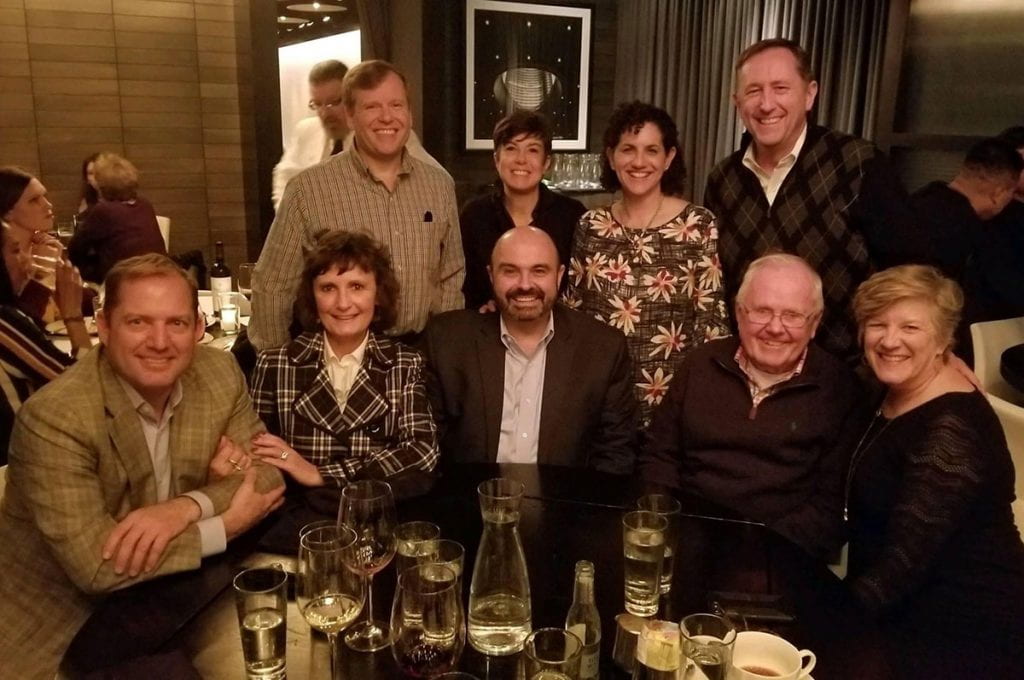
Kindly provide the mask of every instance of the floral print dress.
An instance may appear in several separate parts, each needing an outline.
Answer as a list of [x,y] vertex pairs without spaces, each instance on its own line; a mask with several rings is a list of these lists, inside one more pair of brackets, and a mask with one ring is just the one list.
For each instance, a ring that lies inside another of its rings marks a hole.
[[647,429],[654,409],[663,399],[677,364],[690,349],[710,339],[729,335],[729,327],[723,292],[721,267],[717,253],[717,226],[715,216],[707,209],[690,203],[677,216],[665,224],[641,229],[626,228],[614,218],[610,206],[588,211],[581,219],[576,228],[567,289],[562,297],[564,303],[621,330],[626,336],[634,367],[636,394],[640,404],[642,428]]

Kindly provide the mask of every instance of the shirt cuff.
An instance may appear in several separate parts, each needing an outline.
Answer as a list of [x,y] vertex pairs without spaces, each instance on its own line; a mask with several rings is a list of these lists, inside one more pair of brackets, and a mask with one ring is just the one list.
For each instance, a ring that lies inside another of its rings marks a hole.
[[201,515],[200,520],[205,520],[214,516],[214,508],[211,500],[206,494],[200,491],[194,490],[180,494],[189,497],[197,503],[201,510]]
[[201,555],[203,558],[224,552],[227,545],[226,534],[222,518],[219,516],[209,518],[199,521],[196,525],[199,531],[201,540]]

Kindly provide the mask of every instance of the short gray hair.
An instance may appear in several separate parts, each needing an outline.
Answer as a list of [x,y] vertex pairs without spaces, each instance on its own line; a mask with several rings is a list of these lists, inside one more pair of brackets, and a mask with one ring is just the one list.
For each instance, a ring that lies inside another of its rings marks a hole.
[[780,252],[774,252],[762,256],[756,259],[749,264],[744,274],[736,296],[736,302],[740,304],[745,297],[754,276],[758,271],[766,267],[782,268],[791,266],[805,270],[811,278],[812,284],[811,294],[814,307],[813,314],[821,313],[824,308],[823,290],[822,281],[816,270],[804,259],[796,255]]

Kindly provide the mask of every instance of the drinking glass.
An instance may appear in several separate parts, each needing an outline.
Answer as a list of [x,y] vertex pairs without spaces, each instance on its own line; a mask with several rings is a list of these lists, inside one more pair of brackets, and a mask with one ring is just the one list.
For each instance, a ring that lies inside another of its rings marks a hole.
[[355,651],[372,652],[388,646],[391,641],[387,623],[373,619],[372,582],[374,575],[390,563],[396,552],[395,530],[396,518],[394,498],[389,484],[376,480],[363,480],[348,484],[342,491],[342,498],[339,510],[339,523],[349,527],[356,533],[356,549],[350,553],[349,567],[365,576],[367,584],[366,619],[355,626],[345,635],[345,643]]
[[400,669],[411,678],[427,678],[454,669],[457,665],[465,643],[465,622],[459,592],[457,574],[447,566],[438,564],[421,564],[409,567],[400,573],[391,614],[392,653]]
[[63,254],[63,248],[58,240],[48,238],[39,242],[33,242],[30,246],[30,256],[32,275],[41,283],[53,291],[56,287],[56,270]]
[[440,535],[440,528],[435,524],[423,521],[412,521],[400,524],[395,528],[396,548],[396,573],[400,575],[408,568],[420,563],[425,563],[433,552]]
[[435,547],[429,558],[429,563],[445,565],[455,571],[456,577],[460,580],[464,569],[465,550],[462,544],[450,539],[442,539],[435,542]]
[[647,617],[657,614],[662,565],[664,557],[665,534],[668,524],[666,519],[655,513],[647,511],[634,511],[626,513],[623,518],[624,580],[625,606],[626,611],[637,616]]
[[235,577],[233,584],[247,678],[251,680],[281,680],[286,677],[287,591],[287,574],[282,568],[263,567],[244,570]]
[[310,529],[300,538],[296,595],[296,604],[310,626],[326,634],[330,646],[332,679],[335,673],[337,649],[336,638],[339,633],[347,628],[358,616],[363,607],[366,595],[362,576],[348,568],[349,557],[356,548],[356,533],[348,527],[330,526],[321,526]]
[[237,269],[236,276],[238,292],[247,298],[251,300],[252,289],[251,291],[252,274],[255,267],[255,263],[241,263]]
[[219,301],[220,319],[220,328],[225,335],[233,335],[238,333],[239,329],[239,307],[234,293],[230,291],[215,293]]
[[525,653],[524,662],[526,680],[573,680],[578,677],[583,644],[576,635],[562,628],[542,628],[536,630],[527,638],[524,648]]
[[77,223],[77,216],[75,216],[66,221],[55,221],[56,235],[62,246],[67,247],[71,240],[75,232]]
[[678,536],[681,508],[680,502],[671,496],[663,494],[649,494],[637,499],[637,509],[653,512],[666,519],[668,524],[665,536],[664,555],[660,585],[660,593],[664,595],[670,592],[673,577],[674,565],[674,555],[678,548]]
[[709,680],[726,680],[732,666],[732,655],[737,633],[735,628],[728,619],[711,614],[700,613],[687,616],[682,619],[680,626],[682,637],[683,654],[687,660],[686,677],[698,670]]

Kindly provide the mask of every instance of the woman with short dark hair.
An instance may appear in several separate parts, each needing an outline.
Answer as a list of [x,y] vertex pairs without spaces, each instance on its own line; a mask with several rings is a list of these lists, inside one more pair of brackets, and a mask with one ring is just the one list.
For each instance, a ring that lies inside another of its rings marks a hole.
[[634,368],[637,397],[640,403],[642,427],[647,428],[653,411],[666,392],[676,364],[696,345],[729,333],[717,247],[717,224],[711,212],[680,197],[685,174],[675,123],[665,110],[634,100],[615,109],[604,135],[602,183],[609,191],[621,190],[621,198],[608,206],[587,212],[576,225],[567,289],[563,297],[566,304],[619,329],[626,335]]
[[544,230],[555,242],[561,265],[568,265],[576,223],[586,210],[582,203],[572,198],[549,190],[541,181],[551,162],[552,136],[550,126],[544,117],[532,111],[518,111],[498,121],[493,132],[494,151],[493,156],[498,178],[491,193],[469,200],[460,213],[460,223],[466,270],[463,288],[467,308],[475,310],[494,298],[487,270],[493,249],[499,237],[509,229],[531,226]]
[[98,155],[92,163],[94,176],[100,200],[88,213],[67,246],[72,262],[81,270],[84,280],[100,284],[107,272],[116,263],[129,257],[153,252],[166,254],[166,250],[153,207],[146,199],[138,195],[138,171],[130,161],[116,154],[105,152]]
[[904,265],[879,272],[860,285],[852,302],[865,358],[885,392],[869,409],[852,454],[845,495],[850,535],[848,582],[860,603],[878,619],[891,646],[890,659],[898,678],[1019,678],[1024,664],[1024,549],[1011,511],[1016,474],[1000,423],[984,396],[949,361],[963,300],[959,286],[931,266]]
[[252,378],[251,389],[255,409],[269,430],[253,439],[253,454],[274,465],[304,486],[343,485],[355,479],[372,478],[384,479],[410,469],[431,471],[439,458],[435,424],[431,416],[425,387],[423,359],[418,352],[382,335],[396,320],[399,288],[387,249],[365,234],[334,230],[321,236],[315,249],[307,256],[300,283],[296,310],[305,332],[283,347],[261,353]]

